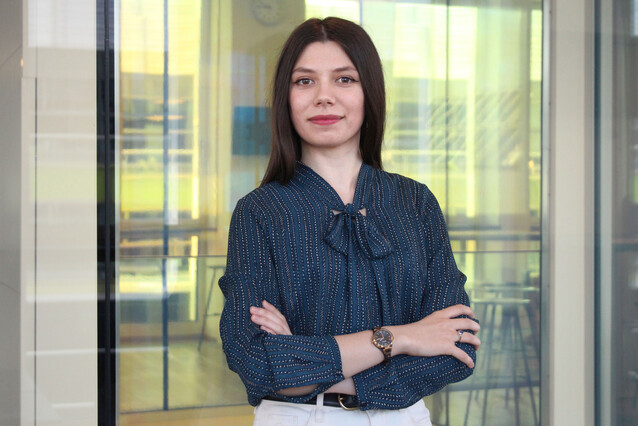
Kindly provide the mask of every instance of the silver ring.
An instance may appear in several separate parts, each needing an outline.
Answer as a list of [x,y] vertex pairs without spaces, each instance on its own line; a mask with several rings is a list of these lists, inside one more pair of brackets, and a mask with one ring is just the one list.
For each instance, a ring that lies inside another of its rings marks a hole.
[[458,331],[459,337],[457,341],[459,344],[461,341],[462,337],[464,333],[464,331],[460,330]]

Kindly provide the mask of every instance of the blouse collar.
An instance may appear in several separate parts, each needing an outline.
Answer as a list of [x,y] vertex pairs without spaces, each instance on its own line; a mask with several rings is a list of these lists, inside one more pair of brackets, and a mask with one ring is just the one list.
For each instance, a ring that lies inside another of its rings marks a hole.
[[[321,198],[332,209],[344,212],[347,208],[334,188],[328,182],[312,169],[301,161],[297,161],[295,174],[293,180],[298,180],[303,186],[308,186],[312,193]],[[352,204],[353,208],[357,210],[365,208],[368,201],[369,183],[371,179],[373,170],[371,166],[367,165],[366,163],[362,163],[359,171]]]
[[356,244],[369,259],[377,259],[389,255],[393,250],[392,245],[370,217],[369,195],[370,185],[374,170],[371,166],[362,163],[357,180],[353,202],[345,205],[333,187],[319,175],[309,167],[298,161],[294,181],[303,186],[307,186],[310,191],[325,202],[330,210],[330,220],[324,240],[328,245],[352,259],[351,252]]

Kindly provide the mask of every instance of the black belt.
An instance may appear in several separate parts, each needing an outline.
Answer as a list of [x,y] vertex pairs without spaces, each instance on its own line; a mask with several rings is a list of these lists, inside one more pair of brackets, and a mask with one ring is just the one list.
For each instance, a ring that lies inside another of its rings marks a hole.
[[[348,410],[352,410],[359,409],[359,404],[356,396],[336,393],[328,393],[324,394],[323,403],[324,406],[335,407],[339,407]],[[283,402],[288,402],[278,398],[270,396],[265,396],[263,399],[274,401]],[[318,404],[317,403],[317,398],[316,396],[303,403],[305,404],[314,405]]]

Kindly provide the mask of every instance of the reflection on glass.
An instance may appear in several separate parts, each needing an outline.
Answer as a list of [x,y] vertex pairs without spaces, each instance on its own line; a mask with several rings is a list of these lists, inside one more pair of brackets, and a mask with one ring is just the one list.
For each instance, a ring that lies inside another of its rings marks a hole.
[[198,407],[196,418],[233,416],[233,424],[252,424],[242,383],[226,366],[217,328],[224,300],[216,284],[224,269],[228,226],[235,201],[258,185],[264,171],[269,151],[269,87],[278,50],[291,30],[306,17],[340,16],[363,24],[374,40],[383,61],[388,95],[388,117],[384,153],[384,168],[427,183],[437,197],[447,217],[454,250],[461,269],[468,275],[468,289],[484,329],[476,376],[427,399],[435,423],[466,424],[533,424],[537,418],[539,377],[538,345],[540,217],[540,172],[541,1],[487,1],[476,7],[466,2],[432,3],[373,1],[290,1],[279,23],[261,23],[251,9],[251,2],[230,2],[219,0],[121,0],[118,21],[120,43],[118,76],[120,145],[119,244],[119,397],[122,423],[138,412]]
[[605,41],[599,45],[597,69],[599,89],[599,133],[598,148],[597,225],[600,231],[597,249],[599,310],[596,320],[599,331],[597,338],[599,381],[597,388],[604,386],[609,391],[597,393],[598,411],[601,424],[630,425],[638,424],[638,301],[638,101],[635,95],[637,86],[635,76],[638,71],[638,1],[600,0],[601,36]]

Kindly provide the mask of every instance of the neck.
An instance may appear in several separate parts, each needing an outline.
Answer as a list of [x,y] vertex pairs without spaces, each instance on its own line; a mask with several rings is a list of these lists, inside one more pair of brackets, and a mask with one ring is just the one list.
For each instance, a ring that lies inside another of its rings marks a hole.
[[361,157],[357,147],[356,151],[348,153],[324,152],[305,149],[302,152],[301,161],[312,169],[332,186],[340,197],[344,204],[352,203],[359,173],[362,163]]

